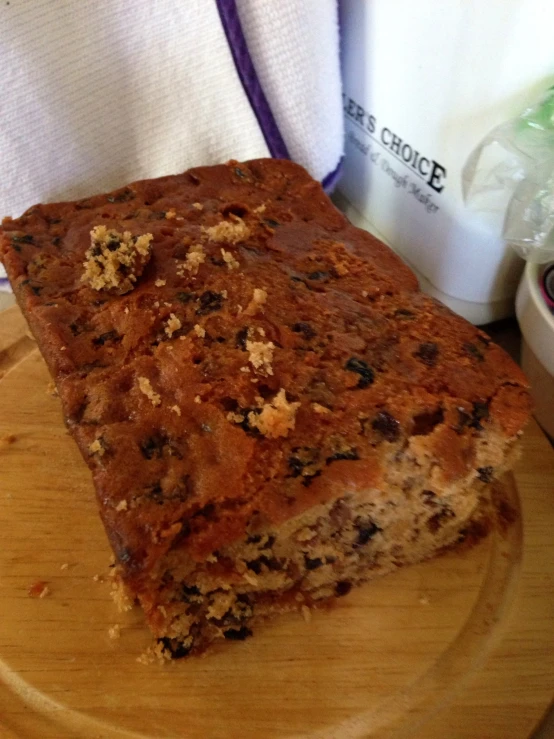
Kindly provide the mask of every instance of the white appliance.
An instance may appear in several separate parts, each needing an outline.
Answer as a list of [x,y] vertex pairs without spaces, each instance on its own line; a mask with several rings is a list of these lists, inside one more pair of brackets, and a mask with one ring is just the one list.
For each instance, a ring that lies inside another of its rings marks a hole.
[[341,0],[343,98],[346,135],[344,173],[339,188],[339,203],[354,223],[371,231],[400,253],[419,275],[422,287],[471,321],[480,325],[513,313],[514,297],[523,264],[501,237],[503,207],[484,215],[471,211],[462,201],[461,172],[469,154],[493,127],[518,114],[554,81],[554,2],[550,0],[441,0]]

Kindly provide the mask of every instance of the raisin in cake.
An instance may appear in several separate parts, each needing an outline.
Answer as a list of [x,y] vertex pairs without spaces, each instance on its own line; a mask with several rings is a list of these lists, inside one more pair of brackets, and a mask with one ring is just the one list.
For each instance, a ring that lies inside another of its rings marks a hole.
[[154,634],[174,656],[199,651],[216,638],[242,640],[265,616],[346,594],[352,586],[406,564],[423,560],[464,539],[477,519],[490,482],[509,468],[530,409],[527,382],[518,368],[487,336],[420,291],[413,273],[383,244],[349,223],[302,168],[288,161],[262,160],[192,169],[181,175],[134,183],[112,193],[70,203],[37,205],[18,219],[4,219],[0,253],[16,295],[56,383],[67,424],[93,474],[101,514],[125,589],[141,604]]

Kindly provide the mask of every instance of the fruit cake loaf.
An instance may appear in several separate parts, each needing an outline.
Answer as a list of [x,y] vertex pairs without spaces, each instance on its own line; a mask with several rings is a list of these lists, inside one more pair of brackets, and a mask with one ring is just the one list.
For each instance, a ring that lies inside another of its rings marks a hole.
[[367,233],[352,226],[302,168],[288,161],[258,160],[194,169],[180,175],[133,183],[122,189],[75,202],[34,206],[18,219],[4,219],[0,253],[16,295],[56,383],[66,422],[93,474],[100,512],[117,561],[118,576],[131,596],[140,602],[152,631],[168,655],[179,656],[202,650],[216,638],[243,640],[256,623],[271,614],[347,594],[352,586],[406,564],[423,560],[463,540],[480,513],[490,483],[511,465],[529,410],[527,383],[519,368],[485,334],[419,291],[415,275],[385,246]]

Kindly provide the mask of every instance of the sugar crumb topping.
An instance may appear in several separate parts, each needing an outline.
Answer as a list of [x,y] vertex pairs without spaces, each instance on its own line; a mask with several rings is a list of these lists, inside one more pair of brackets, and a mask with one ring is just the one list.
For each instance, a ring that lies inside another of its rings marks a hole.
[[196,335],[200,338],[204,338],[206,334],[206,332],[204,328],[199,324],[195,324],[193,328],[194,331]]
[[151,244],[153,237],[150,233],[134,236],[128,231],[121,233],[113,229],[109,229],[104,225],[99,225],[90,230],[91,244],[85,255],[85,260],[83,264],[85,271],[81,278],[81,282],[87,282],[94,290],[114,290],[121,295],[132,290],[138,278],[142,273],[151,256],[152,250]]
[[196,395],[194,399],[194,402],[198,404],[202,403],[202,400],[200,396],[198,395]]
[[328,408],[317,403],[312,403],[312,408],[316,413],[321,414],[330,414],[331,410]]
[[100,436],[90,444],[88,448],[91,455],[96,454],[101,457],[105,453],[105,449],[103,445]]
[[272,363],[275,346],[272,342],[265,342],[246,340],[246,348],[249,353],[249,361],[256,370],[267,375],[273,375]]
[[142,393],[148,397],[151,402],[153,406],[158,406],[161,402],[161,396],[156,392],[154,390],[149,379],[142,376],[138,378],[139,389]]
[[350,256],[343,242],[332,242],[328,257],[333,265],[335,271],[339,277],[346,276],[349,272],[349,261],[351,261]]
[[199,211],[203,210],[203,206],[200,202],[196,202],[192,204],[192,207]]
[[162,287],[166,285],[166,280],[164,279],[157,279],[154,284],[155,284],[156,287]]
[[255,288],[251,299],[248,305],[245,310],[245,314],[250,315],[255,315],[262,307],[267,302],[268,294],[266,290],[262,288]]
[[239,217],[235,216],[233,221],[223,221],[211,227],[202,227],[202,230],[211,241],[216,242],[222,242],[234,244],[244,241],[250,236],[250,230],[243,220]]
[[286,437],[289,431],[294,429],[296,413],[300,405],[300,402],[289,402],[286,397],[286,393],[283,387],[271,402],[264,404],[260,413],[257,413],[253,411],[248,414],[248,420],[250,425],[256,428],[265,436],[271,438]]
[[262,204],[253,210],[254,213],[259,214],[263,213],[266,209],[266,204],[264,203]]
[[206,256],[202,244],[192,244],[189,249],[184,262],[179,263],[177,270],[177,274],[183,278],[185,275],[185,271],[189,272],[193,275],[197,275],[200,265],[205,262]]
[[121,628],[119,624],[115,624],[108,628],[108,634],[110,639],[117,639],[120,637],[121,633]]
[[262,288],[255,288],[253,292],[253,296],[252,300],[257,303],[261,305],[266,303],[268,295],[267,291]]
[[119,501],[119,502],[115,508],[115,510],[119,512],[128,510],[128,505],[127,501],[123,499],[124,500]]
[[231,252],[225,250],[225,249],[221,248],[221,252],[224,262],[226,263],[229,270],[237,269],[240,267],[240,263],[238,261]]
[[164,330],[167,335],[170,339],[174,332],[179,330],[182,325],[180,320],[174,313],[170,313],[170,316],[166,323],[165,329]]
[[170,410],[180,417],[181,415],[181,410],[179,406],[177,405],[173,405]]
[[175,219],[176,217],[176,211],[173,209],[169,209],[171,210],[166,211],[165,216],[166,219]]
[[310,540],[315,537],[317,532],[315,530],[308,527],[305,527],[298,532],[295,537],[298,542],[305,542]]
[[257,588],[259,587],[259,582],[255,575],[251,572],[246,571],[242,573],[241,574],[242,578],[251,585]]
[[229,421],[240,424],[244,422],[245,418],[245,416],[239,413],[233,412],[231,411],[227,413],[226,417]]

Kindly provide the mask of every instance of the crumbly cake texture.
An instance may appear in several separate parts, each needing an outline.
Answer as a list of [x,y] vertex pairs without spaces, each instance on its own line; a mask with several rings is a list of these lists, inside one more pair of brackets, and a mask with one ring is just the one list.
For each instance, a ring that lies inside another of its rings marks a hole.
[[260,160],[190,170],[181,175],[134,183],[112,193],[70,203],[37,205],[18,219],[4,219],[0,253],[16,295],[57,385],[66,422],[93,474],[101,515],[116,558],[118,579],[131,597],[139,601],[163,653],[177,657],[201,650],[215,639],[243,640],[258,621],[280,611],[306,608],[348,592],[352,586],[402,565],[423,560],[489,527],[483,501],[491,482],[511,465],[529,410],[527,383],[519,368],[486,335],[419,291],[413,273],[383,244],[350,224],[303,169],[288,161]]

